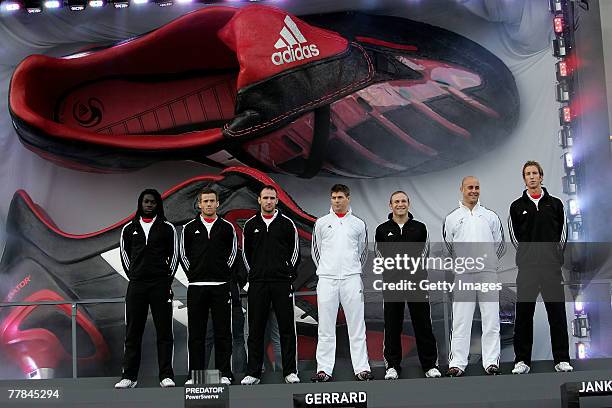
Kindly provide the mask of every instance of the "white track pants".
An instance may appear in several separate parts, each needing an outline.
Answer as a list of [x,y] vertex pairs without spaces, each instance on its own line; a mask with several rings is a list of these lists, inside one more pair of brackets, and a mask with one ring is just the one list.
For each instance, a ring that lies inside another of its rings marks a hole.
[[[457,367],[464,370],[468,363],[473,315],[477,302],[480,310],[482,329],[481,345],[482,353],[482,364],[485,369],[492,364],[499,365],[500,347],[499,291],[491,291],[484,293],[480,291],[459,291],[455,288],[452,308],[453,318],[451,336],[451,349],[449,357],[449,367]],[[454,282],[480,282],[484,283],[496,282],[496,274],[488,272],[479,272],[481,273],[457,275]]]
[[335,362],[336,342],[336,323],[339,304],[342,305],[346,319],[350,348],[351,360],[355,374],[365,371],[370,371],[366,340],[366,329],[364,315],[363,285],[360,275],[352,275],[344,279],[332,279],[320,277],[318,281],[317,290],[318,314],[318,340],[316,353],[317,365],[317,371],[323,371],[330,375],[332,374]]

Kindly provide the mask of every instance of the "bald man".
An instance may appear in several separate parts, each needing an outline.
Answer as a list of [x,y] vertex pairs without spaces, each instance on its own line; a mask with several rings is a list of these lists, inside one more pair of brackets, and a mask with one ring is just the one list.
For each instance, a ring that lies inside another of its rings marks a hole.
[[[458,207],[446,216],[443,226],[443,237],[451,256],[454,257],[455,286],[453,292],[453,315],[448,376],[457,377],[462,375],[468,363],[472,322],[476,304],[478,303],[481,315],[482,331],[481,343],[482,351],[482,365],[488,375],[499,375],[500,337],[499,308],[499,292],[495,290],[482,291],[465,289],[466,285],[479,284],[487,284],[489,287],[497,283],[497,272],[499,260],[504,253],[504,237],[502,224],[497,214],[481,205],[479,201],[480,191],[480,183],[476,177],[468,176],[461,181],[460,191],[463,196]],[[473,259],[469,269],[467,260]]]

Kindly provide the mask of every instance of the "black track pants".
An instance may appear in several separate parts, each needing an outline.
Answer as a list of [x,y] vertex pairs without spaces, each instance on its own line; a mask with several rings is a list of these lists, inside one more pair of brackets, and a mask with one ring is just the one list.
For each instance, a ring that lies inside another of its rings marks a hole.
[[215,362],[216,368],[220,371],[222,376],[233,379],[231,368],[232,342],[232,307],[229,282],[221,285],[207,285],[203,286],[189,285],[187,294],[188,322],[189,373],[193,370],[204,370],[208,359],[205,355],[206,349],[206,329],[210,310],[214,336]]
[[297,346],[294,313],[294,302],[292,285],[288,282],[250,282],[248,293],[248,322],[249,326],[247,374],[260,379],[264,352],[264,342],[265,330],[268,319],[271,303],[277,319],[280,337],[283,371],[284,376],[297,372]]
[[158,282],[140,282],[130,281],[126,296],[126,326],[125,347],[122,374],[122,378],[126,378],[134,381],[137,380],[141,357],[141,344],[150,306],[151,312],[156,331],[157,343],[157,353],[159,369],[159,379],[169,378],[174,379],[172,364],[173,356],[173,329],[172,302],[170,298],[170,288],[168,283],[166,279]]

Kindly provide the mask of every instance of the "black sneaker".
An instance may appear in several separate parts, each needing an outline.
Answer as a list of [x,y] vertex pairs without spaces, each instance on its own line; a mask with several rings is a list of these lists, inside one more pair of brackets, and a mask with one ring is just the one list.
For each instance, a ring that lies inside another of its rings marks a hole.
[[320,371],[316,373],[311,379],[312,382],[328,382],[332,380],[332,378],[330,375],[323,371]]
[[363,371],[355,375],[355,378],[359,381],[369,381],[374,379],[374,377],[370,371]]
[[486,374],[489,375],[497,375],[501,374],[501,372],[498,366],[494,364],[492,364],[485,369]]
[[461,369],[457,367],[450,367],[447,372],[446,375],[449,377],[459,377],[463,375],[464,373],[465,372]]

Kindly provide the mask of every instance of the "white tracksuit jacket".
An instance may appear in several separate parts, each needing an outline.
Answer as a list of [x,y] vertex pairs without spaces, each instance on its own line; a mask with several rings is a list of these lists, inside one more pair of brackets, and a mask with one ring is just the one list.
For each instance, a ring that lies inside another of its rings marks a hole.
[[[461,275],[456,275],[455,282],[459,280],[486,283],[496,283],[499,260],[505,252],[503,227],[497,214],[481,205],[479,201],[471,211],[460,202],[459,207],[449,214],[445,219],[443,227],[443,237],[451,255],[456,258],[461,257],[482,257],[484,266],[481,270],[466,271]],[[451,349],[449,357],[449,367],[457,367],[463,370],[467,367],[470,344],[472,321],[476,303],[478,300],[482,322],[482,335],[481,339],[482,355],[482,364],[485,369],[492,364],[499,366],[500,345],[499,308],[499,292],[491,291],[485,294],[479,291],[473,292],[458,291],[455,288],[453,307],[453,320],[451,336]]]
[[344,217],[340,218],[330,209],[330,213],[318,219],[315,224],[312,242],[312,257],[317,269],[316,273],[320,277],[325,277],[335,279],[343,279],[351,275],[360,275],[367,258],[367,230],[365,222],[357,216],[353,215],[350,209]]
[[317,371],[323,371],[331,375],[334,369],[336,341],[336,321],[339,304],[343,307],[348,330],[352,363],[355,374],[370,370],[367,351],[364,312],[363,287],[361,278],[362,268],[367,258],[367,230],[365,222],[354,215],[350,209],[342,219],[332,212],[316,220],[312,242],[312,257],[317,269],[318,280],[317,291],[318,315]]

